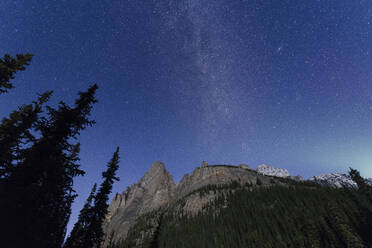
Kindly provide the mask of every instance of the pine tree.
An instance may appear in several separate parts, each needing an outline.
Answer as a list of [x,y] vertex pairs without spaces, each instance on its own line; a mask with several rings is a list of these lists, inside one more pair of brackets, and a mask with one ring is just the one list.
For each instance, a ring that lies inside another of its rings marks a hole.
[[361,215],[358,219],[360,227],[360,231],[361,235],[364,239],[368,247],[372,246],[372,235],[371,237],[372,229],[372,187],[367,184],[365,179],[360,175],[359,171],[355,169],[349,168],[349,174],[353,181],[357,183],[358,187],[357,202],[358,200]]
[[31,104],[21,106],[16,110],[12,112],[8,118],[4,117],[0,125],[0,182],[11,175],[12,172],[21,158],[21,155],[24,150],[24,145],[34,142],[35,138],[31,133],[31,129],[35,127],[40,115],[43,111],[43,104],[48,101],[52,93],[52,91],[40,95],[38,99]]
[[[80,212],[79,219],[66,242],[63,248],[93,248],[100,247],[104,234],[102,227],[102,225],[107,214],[108,205],[107,203],[109,195],[111,192],[114,181],[120,180],[115,176],[116,172],[119,167],[119,149],[118,147],[107,165],[107,169],[101,174],[104,180],[95,196],[93,198],[93,193],[89,196],[87,202],[84,207]],[[94,200],[94,204],[90,205],[92,200]]]
[[[2,215],[5,219],[4,231],[0,233],[4,235],[4,244],[10,243],[10,247],[61,247],[66,231],[66,227],[71,211],[71,205],[76,195],[73,189],[73,178],[79,175],[83,175],[85,171],[79,170],[78,155],[81,146],[70,142],[81,133],[79,132],[95,122],[88,119],[92,106],[96,101],[94,97],[98,85],[94,85],[85,92],[79,93],[79,97],[75,102],[75,107],[70,107],[61,101],[57,109],[47,106],[47,115],[40,117],[41,107],[35,104],[23,113],[32,112],[30,119],[26,116],[22,119],[23,114],[14,114],[2,123],[3,130],[13,130],[20,123],[25,125],[16,132],[15,140],[7,142],[2,149],[8,152],[2,161],[2,179],[0,183],[0,192],[2,199],[7,199],[6,203],[1,205]],[[43,99],[41,103],[48,97],[48,93]],[[36,137],[30,134],[37,133]],[[2,136],[6,136],[4,131]]]
[[349,174],[349,175],[353,181],[357,183],[358,187],[359,190],[363,192],[364,192],[368,191],[370,187],[368,185],[363,177],[361,177],[360,172],[357,170],[350,167]]
[[86,202],[79,215],[78,220],[75,224],[72,230],[63,247],[66,248],[86,248],[84,242],[86,238],[86,230],[88,227],[90,220],[92,216],[92,202],[94,199],[97,184],[94,184],[94,185],[89,196],[86,201]]
[[17,54],[15,59],[8,54],[5,54],[4,58],[0,59],[0,94],[5,93],[10,89],[14,87],[12,83],[10,83],[10,80],[14,78],[14,74],[18,71],[22,71],[25,70],[25,66],[29,65],[29,63],[32,59],[33,54]]
[[104,236],[102,225],[107,214],[109,194],[110,194],[112,190],[112,186],[114,182],[119,180],[119,178],[115,176],[117,171],[119,167],[119,146],[116,150],[113,155],[110,161],[107,165],[107,170],[101,174],[104,180],[101,185],[95,197],[94,201],[94,205],[92,209],[93,215],[90,225],[88,229],[88,233],[91,237],[88,242],[92,242],[87,244],[86,243],[86,247],[100,247],[102,241]]

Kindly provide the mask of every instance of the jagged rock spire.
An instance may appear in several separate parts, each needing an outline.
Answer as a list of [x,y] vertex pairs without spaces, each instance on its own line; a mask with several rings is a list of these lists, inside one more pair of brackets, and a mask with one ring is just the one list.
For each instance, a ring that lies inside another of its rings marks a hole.
[[171,200],[173,198],[176,185],[175,184],[172,177],[166,169],[164,163],[158,161],[153,163],[151,167],[140,180],[137,184],[134,184],[129,187],[121,194],[115,196],[109,207],[109,212],[104,225],[106,236],[104,247],[107,246],[108,238],[112,233],[114,231],[120,235],[113,235],[114,241],[117,241],[122,238],[125,238],[129,229],[136,217],[168,204]]

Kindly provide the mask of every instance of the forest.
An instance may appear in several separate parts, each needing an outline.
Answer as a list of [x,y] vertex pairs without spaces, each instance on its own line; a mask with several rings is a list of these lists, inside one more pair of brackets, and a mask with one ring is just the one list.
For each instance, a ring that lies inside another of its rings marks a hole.
[[[285,179],[285,185],[274,185],[267,187],[244,185],[234,182],[229,185],[210,185],[193,192],[201,197],[211,191],[219,193],[217,198],[195,215],[191,215],[173,207],[152,212],[139,218],[136,223],[129,232],[126,240],[119,244],[113,244],[112,247],[120,248],[139,247],[248,247],[254,248],[299,247],[351,247],[372,247],[372,191],[356,170],[351,169],[350,174],[359,186],[358,190],[345,188],[339,189],[321,186],[307,182],[303,183]],[[182,200],[177,203],[182,205]]]

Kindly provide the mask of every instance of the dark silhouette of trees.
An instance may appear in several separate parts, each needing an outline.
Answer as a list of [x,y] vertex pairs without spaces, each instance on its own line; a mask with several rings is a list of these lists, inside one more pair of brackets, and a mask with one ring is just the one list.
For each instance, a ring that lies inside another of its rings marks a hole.
[[53,92],[46,92],[31,104],[23,105],[9,115],[9,117],[4,117],[0,125],[0,180],[10,177],[22,158],[22,155],[24,151],[24,145],[28,144],[35,139],[31,133],[31,130],[35,127],[40,115],[43,111],[43,106],[49,99],[52,93]]
[[[107,214],[108,205],[107,201],[112,189],[112,186],[115,180],[120,180],[115,176],[116,172],[119,167],[119,148],[117,148],[107,166],[107,170],[102,173],[103,181],[97,193],[93,196],[93,190],[84,207],[80,212],[79,219],[67,240],[63,248],[96,248],[100,247],[104,234],[102,227],[102,225]],[[91,203],[93,199],[94,204]]]
[[367,192],[369,191],[371,187],[367,184],[366,180],[362,177],[361,176],[359,171],[355,169],[351,168],[349,168],[349,175],[353,181],[357,183],[358,189],[363,192]]
[[[1,202],[0,207],[0,238],[3,247],[61,247],[64,239],[67,224],[71,210],[71,205],[76,196],[72,187],[74,177],[85,173],[79,169],[78,158],[80,147],[79,143],[73,143],[82,130],[94,123],[89,117],[93,105],[96,101],[94,96],[98,85],[93,85],[85,92],[80,92],[74,106],[70,107],[61,101],[56,109],[45,105],[53,92],[46,92],[31,104],[25,105],[12,112],[8,117],[3,119],[0,125],[0,195]],[[17,71],[24,70],[33,55],[19,55],[15,59],[7,55],[0,62],[0,89],[2,94],[14,86],[9,82]]]
[[94,184],[94,185],[88,198],[84,206],[80,212],[78,219],[64,245],[64,248],[83,248],[88,246],[85,246],[85,239],[87,238],[87,234],[86,232],[87,228],[90,223],[90,220],[92,216],[92,203],[94,199],[97,184]]
[[14,74],[18,71],[22,71],[25,70],[25,66],[29,65],[29,63],[32,59],[33,54],[17,54],[15,59],[7,53],[3,58],[0,58],[0,94],[5,93],[10,89],[14,87],[10,82],[10,80],[14,78]]
[[365,241],[366,239],[367,247],[372,247],[372,235],[371,237],[372,229],[372,186],[368,185],[365,179],[361,176],[359,171],[350,167],[349,174],[352,180],[356,182],[358,186],[358,194],[353,195],[354,199],[358,202],[359,206],[360,215],[358,220],[359,226],[359,232]]
[[116,176],[116,172],[119,167],[119,146],[116,150],[113,155],[113,156],[107,165],[107,170],[101,174],[104,180],[101,185],[94,199],[93,214],[91,225],[88,230],[89,235],[91,235],[92,245],[87,247],[99,247],[102,241],[104,234],[102,227],[103,222],[107,214],[109,194],[111,193],[114,181],[118,181],[120,179]]

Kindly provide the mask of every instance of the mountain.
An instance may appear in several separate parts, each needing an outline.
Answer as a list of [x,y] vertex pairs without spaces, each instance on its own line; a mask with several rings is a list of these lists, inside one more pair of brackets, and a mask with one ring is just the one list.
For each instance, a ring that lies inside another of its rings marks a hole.
[[290,177],[288,170],[280,168],[276,168],[272,166],[262,164],[264,165],[259,165],[257,168],[257,172],[262,174],[265,175],[269,176],[284,177]]
[[276,177],[285,178],[286,178],[298,181],[302,181],[304,179],[300,176],[291,176],[288,171],[287,169],[280,168],[276,168],[272,166],[262,164],[264,165],[259,165],[257,168],[257,172],[263,175]]
[[371,186],[372,186],[372,178],[367,178],[369,179],[366,179],[367,184]]
[[[350,188],[357,188],[357,184],[353,181],[349,175],[344,173],[329,173],[331,174],[327,174],[316,176],[311,177],[309,180],[325,186],[327,186],[339,188],[345,187]],[[370,179],[366,179],[367,184],[371,185],[372,187],[372,178],[368,178]]]
[[211,194],[201,199],[190,193],[197,190],[210,185],[222,185],[237,182],[244,184],[256,185],[257,183],[262,184],[271,184],[275,179],[259,174],[246,165],[235,166],[217,165],[209,166],[204,160],[201,166],[196,168],[190,175],[186,174],[178,184],[176,185],[162,162],[159,161],[154,163],[139,182],[130,186],[121,194],[116,194],[109,206],[106,220],[104,224],[104,228],[106,235],[104,246],[106,246],[111,242],[115,243],[126,238],[129,229],[138,217],[159,208],[167,206],[184,197],[185,203],[183,209],[188,212],[197,212],[206,204],[215,199],[215,195]]
[[166,205],[174,198],[175,188],[176,186],[171,175],[168,172],[162,162],[159,161],[154,163],[138,183],[134,184],[129,187],[121,194],[116,194],[108,208],[108,214],[104,224],[104,230],[106,234],[106,238],[103,246],[107,246],[110,241],[115,242],[121,239],[125,239],[127,233],[130,227],[137,217]]
[[[109,207],[109,212],[104,224],[105,238],[103,247],[251,247],[307,247],[314,242],[318,242],[320,247],[366,247],[364,246],[345,246],[349,242],[360,245],[369,242],[369,236],[358,232],[365,229],[364,225],[372,222],[368,220],[363,222],[364,213],[360,212],[358,204],[367,204],[362,196],[352,196],[355,192],[348,193],[338,189],[338,185],[356,187],[345,174],[337,173],[315,177],[310,180],[290,176],[287,170],[265,165],[259,166],[257,170],[253,170],[247,165],[234,166],[228,165],[209,165],[205,161],[190,174],[186,174],[177,185],[162,162],[155,162],[139,182],[130,186],[121,194],[116,194]],[[372,219],[372,204],[369,200],[369,205],[363,207],[364,211],[371,211],[365,215]],[[336,185],[336,187],[323,187],[322,185],[331,186]],[[281,241],[277,239],[282,236]],[[338,223],[342,218],[343,222]]]
[[314,176],[309,179],[310,180],[315,182],[326,186],[330,186],[338,188],[346,187],[357,188],[357,184],[353,181],[349,175],[342,173],[333,173],[329,174],[322,175],[316,176]]

